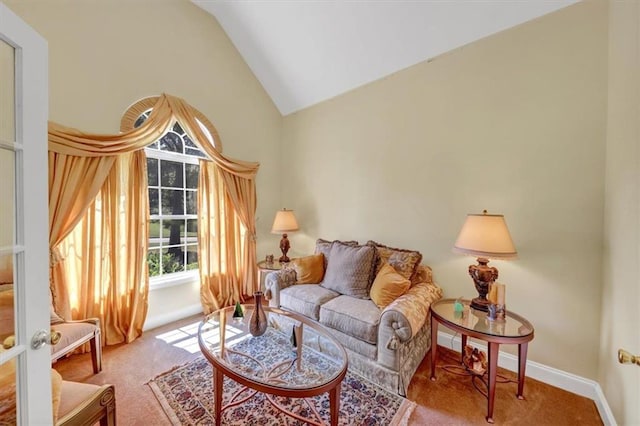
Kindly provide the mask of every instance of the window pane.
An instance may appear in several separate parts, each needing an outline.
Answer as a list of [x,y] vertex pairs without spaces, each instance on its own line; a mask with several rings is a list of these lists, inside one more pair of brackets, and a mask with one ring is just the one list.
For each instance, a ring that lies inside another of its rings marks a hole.
[[198,260],[197,245],[188,245],[187,248],[187,270],[198,269]]
[[184,131],[178,122],[176,122],[173,127],[173,131],[179,135],[183,135],[185,133]]
[[191,244],[196,243],[197,243],[197,219],[187,219],[187,243]]
[[145,122],[148,117],[148,113],[142,113],[144,114],[140,115],[134,124],[134,128],[138,128],[139,127]]
[[159,190],[150,188],[149,191],[149,200],[150,214],[153,215],[158,215],[159,213],[159,199],[158,201],[159,194]]
[[167,132],[160,140],[160,149],[164,151],[183,153],[183,145],[182,140],[178,134],[171,132]]
[[185,270],[184,260],[184,256],[183,247],[175,247],[162,250],[163,256],[163,273],[166,274],[170,273],[179,272]]
[[187,213],[188,214],[197,214],[197,192],[195,191],[186,191]]
[[198,185],[199,165],[189,164],[185,164],[186,170],[186,188],[198,189]]
[[158,247],[161,245],[160,234],[160,220],[150,220],[149,225],[149,240],[150,238],[149,246],[152,248]]
[[180,190],[162,189],[161,192],[162,208],[161,215],[185,215],[184,206],[184,190]]
[[[185,236],[185,220],[181,219],[176,219],[172,220],[163,220],[163,245],[179,245],[184,243],[183,240]],[[168,241],[165,239],[168,238]]]
[[197,149],[191,148],[187,148],[186,147],[185,152],[187,155],[199,156],[197,157],[207,158],[205,154],[201,151]]
[[192,148],[199,149],[198,147],[191,139],[188,135],[184,135],[183,138],[186,147],[190,147]]
[[159,186],[158,181],[158,160],[154,158],[147,158],[148,180],[148,185],[151,186]]
[[184,163],[179,162],[162,160],[160,165],[161,171],[161,185],[164,187],[170,187],[183,188],[183,171]]
[[157,276],[161,275],[160,270],[161,272],[160,257],[160,250],[149,250],[148,253],[147,261],[149,269],[149,277]]

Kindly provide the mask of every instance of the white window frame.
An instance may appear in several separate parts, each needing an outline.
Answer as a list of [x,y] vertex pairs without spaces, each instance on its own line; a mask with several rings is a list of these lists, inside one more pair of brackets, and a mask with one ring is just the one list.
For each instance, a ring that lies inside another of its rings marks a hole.
[[[190,283],[199,280],[199,269],[192,269],[178,272],[163,274],[149,278],[149,284],[150,290],[170,287]],[[199,165],[199,157],[193,155],[167,151],[146,147],[145,152],[147,158],[152,158],[160,161],[164,160],[189,164]],[[160,215],[150,214],[149,220],[168,220],[175,219],[179,220],[192,219],[197,219],[197,214],[185,214],[183,215]],[[186,188],[186,168],[183,168],[183,182]],[[161,182],[161,176],[158,174],[158,189],[162,189]],[[161,247],[160,252],[161,254],[164,247]],[[148,252],[153,249],[149,247]],[[186,208],[186,198],[185,200],[185,210]]]

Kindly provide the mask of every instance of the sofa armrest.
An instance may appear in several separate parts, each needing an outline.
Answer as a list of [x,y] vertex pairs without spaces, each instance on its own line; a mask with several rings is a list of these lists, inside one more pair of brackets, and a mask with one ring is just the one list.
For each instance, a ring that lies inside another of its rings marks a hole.
[[[398,298],[386,307],[382,312],[379,333],[382,338],[382,332],[386,330],[385,335],[389,335],[389,331],[392,331],[391,336],[392,341],[394,336],[401,342],[406,342],[413,338],[424,324],[428,317],[430,304],[442,297],[442,289],[433,283],[420,283],[413,286],[403,295]],[[387,345],[389,349],[393,349],[394,342],[383,340],[379,340],[379,344]]]
[[270,273],[265,276],[265,297],[269,302],[269,306],[274,307],[280,307],[280,291],[295,284],[297,280],[295,269],[284,268]]

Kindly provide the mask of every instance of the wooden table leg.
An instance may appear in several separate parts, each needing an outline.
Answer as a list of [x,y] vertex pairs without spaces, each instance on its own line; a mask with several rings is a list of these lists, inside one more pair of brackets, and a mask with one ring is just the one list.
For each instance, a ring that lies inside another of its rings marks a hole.
[[341,385],[339,382],[336,387],[329,391],[330,407],[330,423],[332,426],[336,426],[338,425],[340,405],[340,393]]
[[518,358],[519,362],[518,369],[518,387],[517,398],[521,400],[525,399],[523,393],[525,374],[527,355],[528,346],[528,342],[526,342],[518,345]]
[[432,315],[431,315],[431,375],[430,379],[435,382],[436,378],[435,375],[437,352],[437,342],[438,326],[438,322],[434,319]]
[[223,372],[214,367],[213,371],[214,397],[214,402],[215,426],[221,426],[222,408],[223,379],[224,377]]
[[489,342],[488,345],[488,349],[489,353],[488,356],[489,360],[488,371],[488,404],[486,421],[489,423],[494,423],[493,417],[493,413],[495,398],[495,394],[497,370],[499,347],[499,343],[493,343]]

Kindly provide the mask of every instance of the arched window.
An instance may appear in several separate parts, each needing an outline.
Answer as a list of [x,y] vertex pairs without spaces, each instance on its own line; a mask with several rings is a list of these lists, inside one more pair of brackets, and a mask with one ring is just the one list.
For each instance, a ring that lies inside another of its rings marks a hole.
[[[146,147],[150,215],[149,230],[149,241],[147,257],[151,287],[159,287],[187,282],[196,279],[198,269],[197,202],[199,159],[208,157],[185,132],[178,122],[174,122],[160,138]],[[121,121],[121,131],[140,127],[150,115],[157,98],[151,97],[139,100],[127,109]],[[218,149],[222,148],[216,129],[203,114],[192,108],[196,121],[211,144]]]
[[[145,150],[147,158],[148,187],[150,212],[149,233],[149,249],[147,258],[150,278],[165,276],[198,269],[197,240],[197,196],[199,167],[197,158],[206,156],[183,130],[179,123],[175,122],[171,128],[159,139],[148,146]],[[152,111],[148,109],[135,121],[134,128],[142,125]]]

